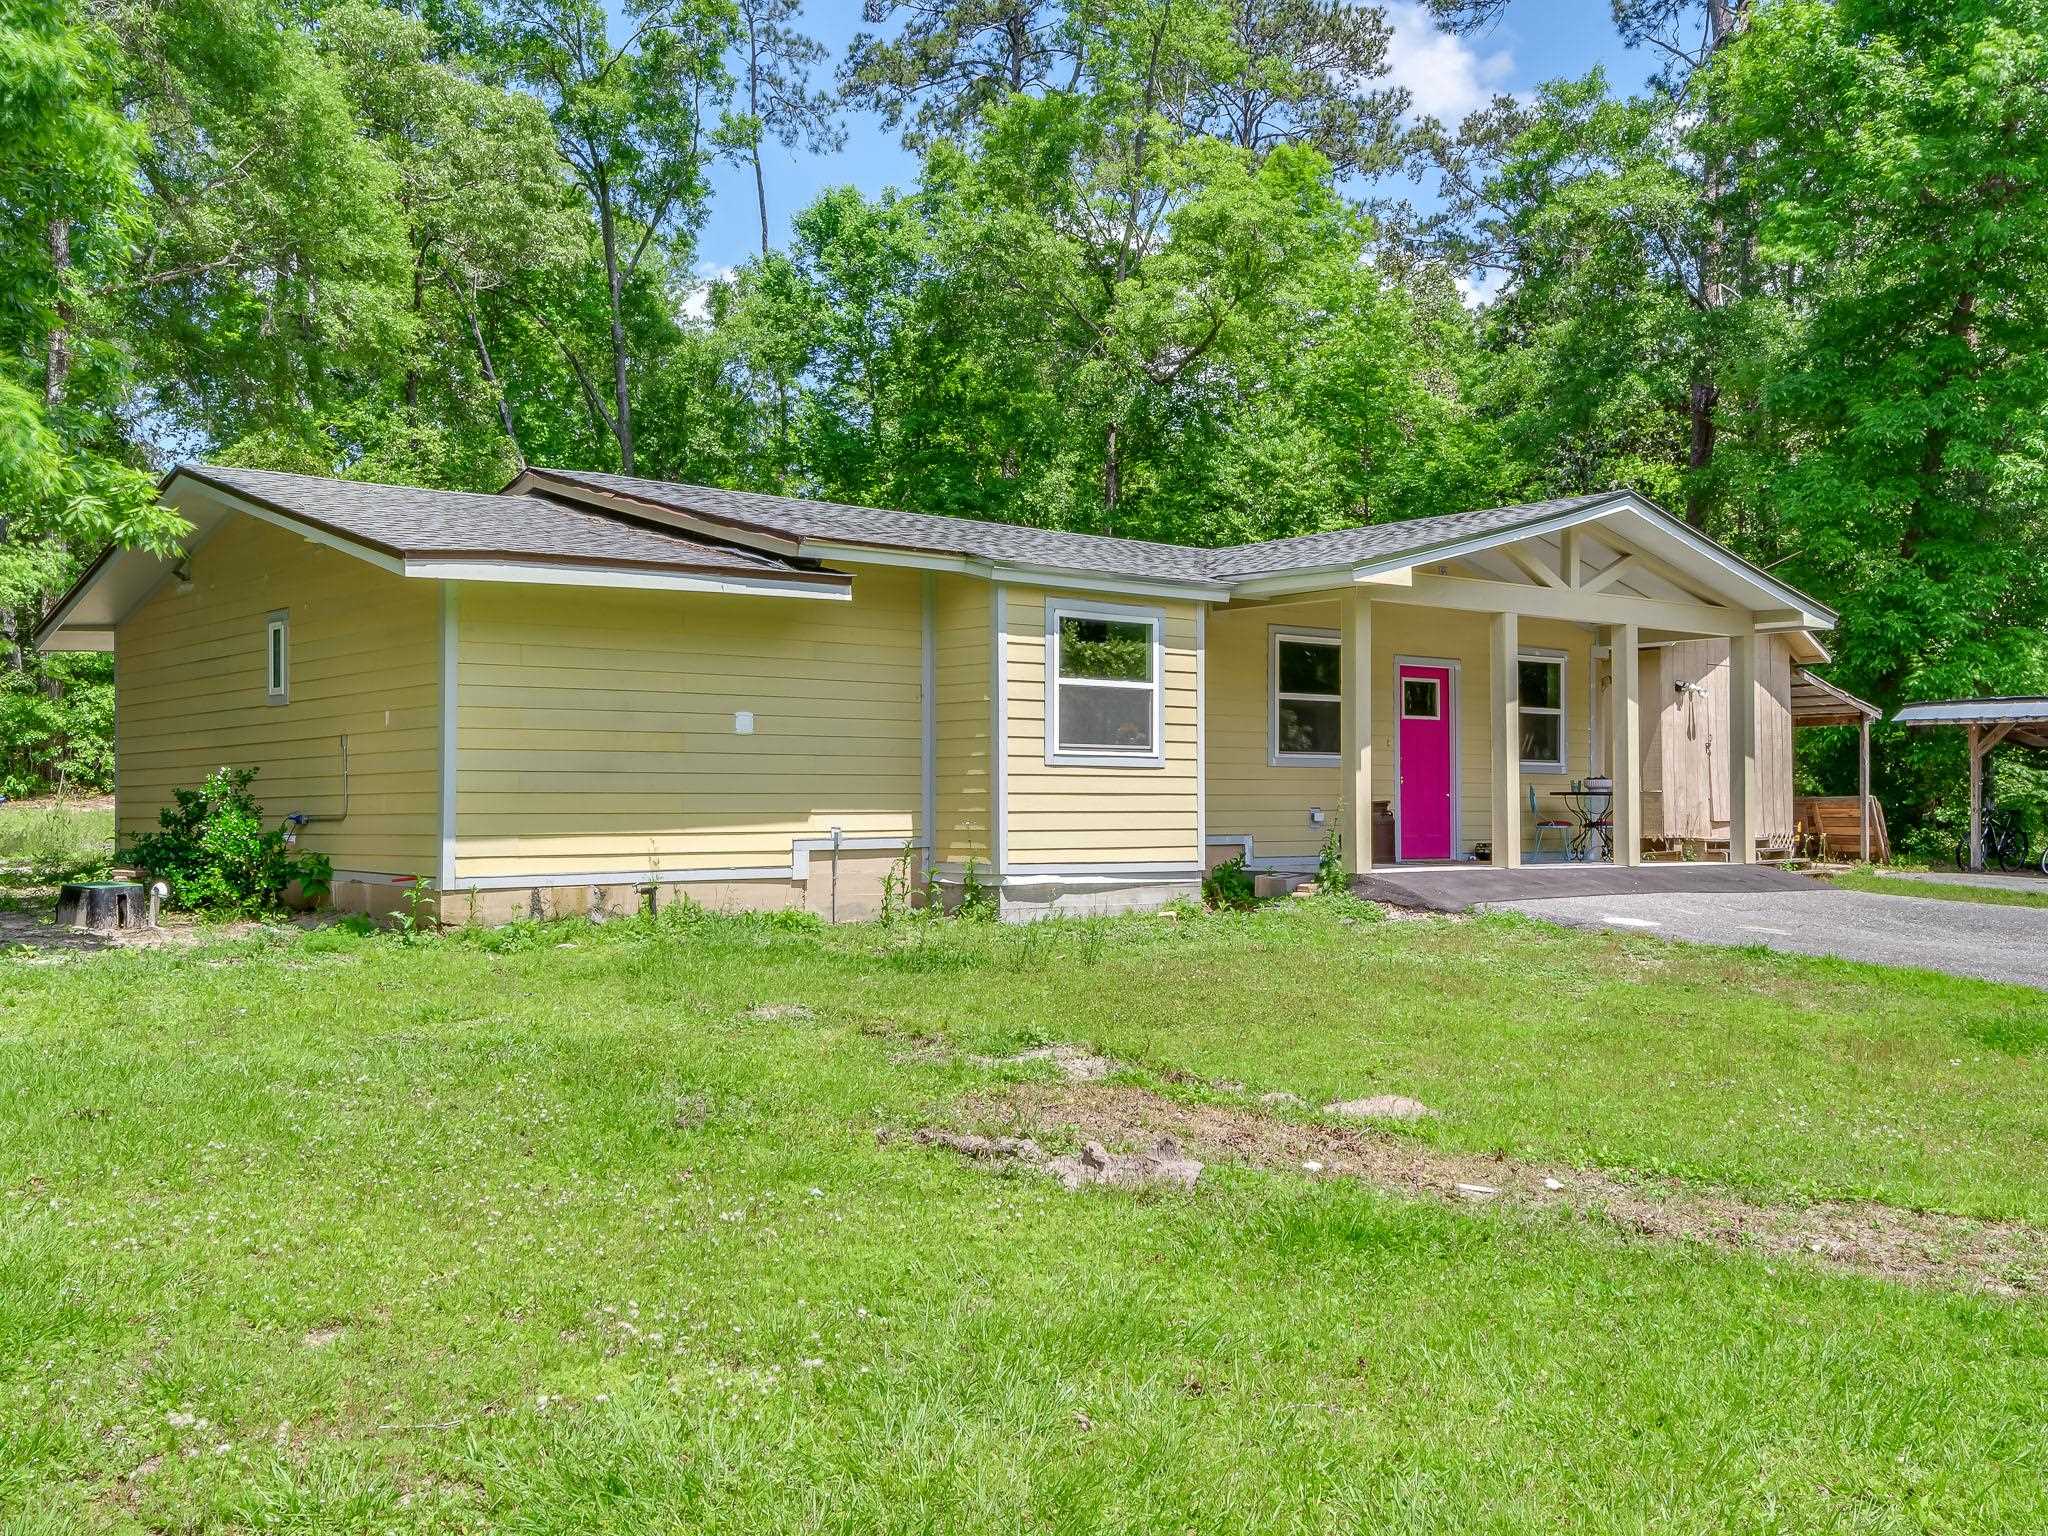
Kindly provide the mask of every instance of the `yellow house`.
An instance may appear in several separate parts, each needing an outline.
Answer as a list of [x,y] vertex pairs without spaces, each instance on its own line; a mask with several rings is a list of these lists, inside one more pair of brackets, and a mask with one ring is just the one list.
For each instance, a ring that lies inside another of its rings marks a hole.
[[[162,489],[192,528],[179,559],[109,550],[66,596],[37,636],[44,647],[115,652],[118,828],[124,839],[151,827],[171,792],[225,763],[259,768],[258,797],[335,864],[337,906],[386,909],[410,883],[430,881],[449,920],[628,909],[650,900],[870,914],[888,875],[992,890],[1006,915],[1145,907],[1195,892],[1207,866],[1240,853],[1254,870],[1305,871],[1335,832],[1347,865],[1602,856],[1633,864],[1658,831],[1666,658],[1704,641],[1722,658],[1723,821],[1731,859],[1748,861],[1790,791],[1790,736],[1773,714],[1789,666],[1820,658],[1829,611],[1627,490],[1209,550],[560,470],[529,469],[498,495],[431,491],[187,464]],[[1613,791],[1594,798],[1574,787],[1601,774]]]

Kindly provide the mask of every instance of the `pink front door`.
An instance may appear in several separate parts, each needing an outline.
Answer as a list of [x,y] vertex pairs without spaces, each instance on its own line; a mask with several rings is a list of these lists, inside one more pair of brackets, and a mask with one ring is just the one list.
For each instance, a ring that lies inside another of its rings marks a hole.
[[1404,860],[1447,859],[1453,856],[1452,675],[1448,667],[1404,664],[1398,668],[1396,694],[1398,745],[1398,857]]

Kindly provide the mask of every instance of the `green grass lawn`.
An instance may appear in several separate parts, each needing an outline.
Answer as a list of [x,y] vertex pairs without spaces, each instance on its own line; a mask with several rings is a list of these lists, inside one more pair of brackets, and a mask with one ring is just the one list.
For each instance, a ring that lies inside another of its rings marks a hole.
[[1839,888],[1891,895],[1908,895],[1938,899],[2025,907],[2048,908],[2048,881],[2022,882],[2022,877],[2016,877],[2012,887],[1984,886],[1914,878],[1903,874],[1885,874],[1863,869],[1852,869],[1831,876],[1833,883]]
[[114,819],[110,809],[43,802],[28,805],[0,804],[0,893],[30,885],[40,885],[98,865],[113,853]]
[[[958,924],[806,931],[764,920],[570,925],[408,945],[337,929],[167,951],[0,964],[0,1530],[581,1531],[2012,1531],[2048,1527],[2048,1315],[2041,1303],[1897,1282],[1495,1206],[1447,1206],[1347,1183],[1214,1161],[1192,1193],[1065,1191],[1035,1172],[997,1172],[885,1132],[970,1118],[980,1095],[1048,1069],[976,1066],[965,1056],[1055,1040],[1098,1047],[1162,1092],[1206,1099],[1212,1077],[1323,1099],[1401,1091],[1442,1111],[1406,1133],[1434,1145],[1726,1185],[1767,1203],[1842,1196],[2048,1225],[2048,998],[2020,989],[1840,963],[1559,931],[1515,919],[1375,923],[1318,902],[1249,914],[998,929]],[[803,1003],[811,1017],[748,1018],[757,1003]]]

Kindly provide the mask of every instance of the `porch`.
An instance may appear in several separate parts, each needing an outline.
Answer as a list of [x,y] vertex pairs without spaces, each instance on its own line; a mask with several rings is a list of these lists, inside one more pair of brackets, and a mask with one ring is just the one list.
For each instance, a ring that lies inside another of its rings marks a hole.
[[[1715,799],[1730,866],[1753,865],[1766,832],[1790,817],[1790,720],[1780,718],[1792,662],[1825,659],[1811,632],[1830,618],[1660,510],[1628,501],[1335,572],[1246,579],[1210,619],[1205,756],[1211,858],[1242,852],[1251,868],[1285,873],[1310,868],[1333,829],[1354,877],[1394,867],[1417,895],[1458,899],[1479,865],[1551,879],[1587,878],[1589,867],[1641,868],[1646,834],[1667,839],[1678,785],[1662,773],[1668,746],[1658,734],[1665,669],[1648,664],[1673,648],[1708,640],[1726,657],[1711,719],[1718,770]],[[1588,811],[1603,824],[1589,839]],[[1694,863],[1674,878],[1697,881]]]

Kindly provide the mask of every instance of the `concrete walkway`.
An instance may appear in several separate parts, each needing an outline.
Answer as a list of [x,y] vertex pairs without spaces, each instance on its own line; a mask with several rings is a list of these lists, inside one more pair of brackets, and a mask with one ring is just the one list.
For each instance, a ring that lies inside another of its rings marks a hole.
[[1768,866],[1673,862],[1623,866],[1597,862],[1554,862],[1503,869],[1476,863],[1383,866],[1355,878],[1352,888],[1360,897],[1393,905],[1440,912],[1462,912],[1481,906],[1538,899],[1680,893],[1809,891],[1816,885],[1811,877]]
[[1564,925],[1726,945],[1763,944],[1775,950],[1926,969],[2048,989],[2048,909],[1833,889],[1809,880],[1802,889],[1514,899],[1487,903],[1489,909],[1515,911]]

